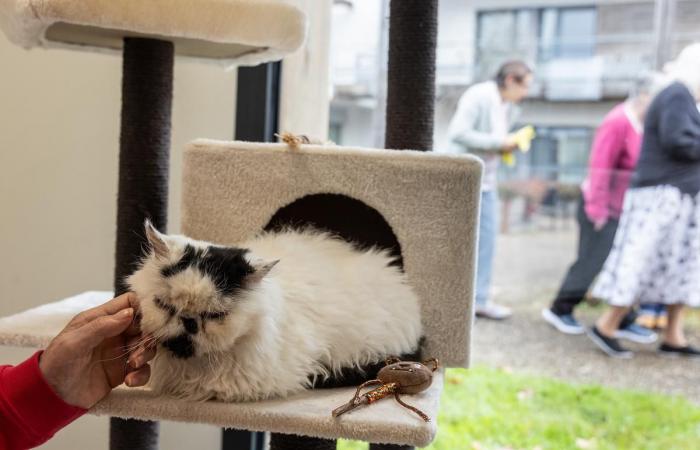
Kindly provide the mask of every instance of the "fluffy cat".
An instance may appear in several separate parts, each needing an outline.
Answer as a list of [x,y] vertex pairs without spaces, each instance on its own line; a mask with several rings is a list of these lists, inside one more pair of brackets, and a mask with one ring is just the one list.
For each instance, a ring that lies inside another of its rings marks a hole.
[[406,354],[417,350],[422,332],[418,299],[387,252],[374,249],[359,251],[349,244],[328,234],[314,231],[287,231],[263,234],[236,247],[226,247],[181,236],[161,234],[147,222],[145,227],[150,247],[139,268],[128,279],[128,284],[141,301],[141,329],[155,337],[158,343],[158,353],[152,364],[151,386],[155,391],[193,400],[220,399],[226,401],[244,401],[289,395],[312,386],[314,381],[381,361],[387,356]]

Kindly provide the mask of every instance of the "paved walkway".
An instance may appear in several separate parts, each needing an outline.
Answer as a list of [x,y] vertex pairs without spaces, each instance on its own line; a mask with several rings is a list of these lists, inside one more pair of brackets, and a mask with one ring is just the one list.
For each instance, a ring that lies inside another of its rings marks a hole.
[[[514,308],[514,317],[505,322],[478,320],[473,331],[473,363],[498,367],[506,367],[519,371],[551,376],[570,381],[600,383],[605,385],[682,395],[700,405],[700,361],[656,356],[656,346],[627,345],[637,352],[632,360],[617,360],[602,354],[586,336],[570,336],[559,333],[541,319],[540,311],[551,299],[573,256],[575,241],[574,228],[565,231],[520,233],[503,236],[499,241],[494,278],[494,296],[497,301]],[[600,310],[584,307],[577,313],[583,322],[592,323]],[[693,343],[700,344],[700,329],[691,326],[689,335]],[[698,312],[694,310],[692,323],[699,323]]]

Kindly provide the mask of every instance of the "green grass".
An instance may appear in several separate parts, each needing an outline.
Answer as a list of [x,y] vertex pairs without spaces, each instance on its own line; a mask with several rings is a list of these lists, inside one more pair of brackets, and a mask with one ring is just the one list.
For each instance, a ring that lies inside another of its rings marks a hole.
[[[505,449],[560,450],[574,449],[617,450],[689,450],[700,449],[700,408],[681,398],[591,385],[574,385],[542,377],[509,373],[503,370],[477,367],[467,370],[448,369],[445,389],[442,400],[437,439],[427,448],[435,450],[480,450]],[[350,441],[341,441],[338,450],[352,450],[367,449],[367,444]]]

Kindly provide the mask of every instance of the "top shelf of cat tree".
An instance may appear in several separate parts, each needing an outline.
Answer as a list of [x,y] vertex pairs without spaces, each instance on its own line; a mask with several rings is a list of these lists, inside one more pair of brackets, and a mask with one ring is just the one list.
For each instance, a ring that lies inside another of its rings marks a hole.
[[[443,371],[437,371],[430,389],[417,395],[405,396],[404,400],[424,411],[433,421],[426,423],[412,412],[400,407],[391,397],[367,407],[358,409],[337,419],[331,418],[330,411],[352,398],[355,388],[323,389],[305,391],[287,398],[244,403],[229,403],[217,401],[193,402],[162,396],[157,396],[147,388],[134,388],[118,387],[106,398],[90,410],[90,414],[149,420],[170,420],[191,423],[201,423],[230,428],[304,435],[325,438],[344,438],[375,442],[424,447],[434,439],[437,430],[436,421],[443,384]],[[112,298],[112,292],[89,292],[34,308],[0,319],[0,345],[42,348],[78,313],[103,303]],[[270,371],[284,369],[270,366]]]
[[9,0],[0,2],[0,27],[12,42],[23,47],[54,47],[84,50],[121,52],[124,37],[141,37],[173,41],[177,55],[225,64],[251,65],[279,59],[300,47],[304,41],[307,27],[305,15],[295,7],[280,1],[264,0],[255,1],[249,0],[132,0]]

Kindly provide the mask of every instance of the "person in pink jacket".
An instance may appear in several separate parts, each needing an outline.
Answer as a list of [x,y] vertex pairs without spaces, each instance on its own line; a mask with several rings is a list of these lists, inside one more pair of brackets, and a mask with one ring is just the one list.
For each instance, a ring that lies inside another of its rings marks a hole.
[[[588,176],[582,184],[582,194],[577,213],[577,219],[580,229],[577,258],[569,268],[556,297],[549,308],[543,309],[542,314],[544,319],[558,330],[568,334],[583,334],[585,329],[575,318],[573,314],[575,308],[584,298],[596,276],[600,271],[612,247],[622,208],[623,200],[640,153],[644,118],[650,101],[650,80],[644,79],[637,83],[634,91],[626,101],[616,106],[607,114],[596,132],[590,155]],[[652,331],[634,324],[634,316],[630,315],[621,325],[618,336],[642,343],[652,343],[657,337]]]

